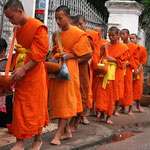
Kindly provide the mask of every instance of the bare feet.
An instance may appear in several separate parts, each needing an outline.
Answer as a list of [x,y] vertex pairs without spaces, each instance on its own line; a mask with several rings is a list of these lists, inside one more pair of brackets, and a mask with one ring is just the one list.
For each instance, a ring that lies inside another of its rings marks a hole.
[[95,113],[92,111],[91,111],[85,115],[88,117],[89,116],[95,116]]
[[11,150],[24,150],[24,140],[18,139],[17,140],[17,141],[15,145]]
[[40,150],[40,149],[42,145],[42,141],[41,140],[39,141],[34,141],[30,149],[28,150]]
[[141,106],[137,108],[139,111],[140,112],[144,112],[144,110]]
[[84,123],[82,124],[88,125],[89,123],[89,122],[85,116],[84,116],[82,117],[81,118],[81,123]]
[[98,118],[102,115],[101,114],[98,110],[97,114],[97,118]]
[[113,122],[109,119],[105,121],[107,122],[105,123],[113,125]]
[[100,117],[99,117],[95,119],[96,122],[100,122],[102,118]]
[[77,127],[75,126],[71,126],[70,129],[72,133],[76,132],[77,131]]
[[16,144],[11,150],[24,150],[24,145],[23,147],[20,145]]
[[72,138],[72,133],[71,132],[67,132],[65,133],[61,136],[61,140],[66,140]]
[[61,143],[60,139],[54,138],[51,142],[52,145],[60,145]]
[[128,115],[130,116],[134,116],[134,113],[133,112],[129,112]]
[[116,116],[120,116],[119,112],[115,112],[114,115]]

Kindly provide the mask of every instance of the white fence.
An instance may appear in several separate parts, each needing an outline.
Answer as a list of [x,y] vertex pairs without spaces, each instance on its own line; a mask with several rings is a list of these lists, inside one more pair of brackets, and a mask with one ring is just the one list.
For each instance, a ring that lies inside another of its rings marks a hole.
[[72,16],[79,15],[84,15],[87,21],[87,28],[89,29],[93,29],[94,27],[99,25],[103,27],[104,29],[107,28],[104,21],[102,20],[104,20],[101,15],[91,4],[87,3],[87,0],[49,0],[49,8],[48,23],[47,25],[49,30],[50,44],[50,46],[52,42],[51,39],[52,32],[54,32],[58,27],[55,20],[55,10],[58,6],[63,5],[65,5],[69,7],[70,8],[70,12]]
[[[89,29],[93,29],[94,26],[100,25],[104,28],[106,27],[105,22],[104,22],[102,17],[100,13],[92,5],[87,2],[87,0],[49,0],[48,19],[47,25],[48,27],[50,42],[50,48],[52,45],[51,36],[52,34],[58,27],[55,20],[55,10],[58,6],[63,5],[65,5],[69,7],[72,16],[80,14],[80,15],[84,15],[87,21],[87,28]],[[6,0],[0,0],[0,37],[2,37],[6,39],[9,45],[10,45],[11,40],[13,32],[12,33],[13,28],[11,27],[13,27],[4,16],[3,11],[3,7]],[[37,1],[38,3],[38,0]]]

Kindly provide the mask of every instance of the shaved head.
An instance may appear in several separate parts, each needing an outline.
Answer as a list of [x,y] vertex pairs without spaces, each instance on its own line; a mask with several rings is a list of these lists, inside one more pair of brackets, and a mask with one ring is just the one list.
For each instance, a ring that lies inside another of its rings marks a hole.
[[17,9],[19,8],[23,10],[24,12],[24,8],[22,4],[19,0],[10,0],[5,4],[4,9],[4,11],[9,8],[10,8],[10,10],[15,11],[19,10]]
[[115,32],[118,36],[119,32],[119,29],[117,27],[113,26],[111,27],[110,27],[108,31],[115,31]]
[[71,16],[70,19],[70,23],[73,25],[77,25],[79,22],[76,16]]
[[84,16],[82,15],[78,15],[76,16],[78,20],[82,19],[85,23],[86,21],[86,20]]
[[129,36],[130,33],[128,29],[123,29],[120,31],[125,31]]
[[100,33],[101,32],[102,34],[103,31],[101,27],[94,27],[93,30]]
[[70,15],[70,10],[67,6],[63,5],[60,6],[54,11],[57,12],[63,11],[66,15]]

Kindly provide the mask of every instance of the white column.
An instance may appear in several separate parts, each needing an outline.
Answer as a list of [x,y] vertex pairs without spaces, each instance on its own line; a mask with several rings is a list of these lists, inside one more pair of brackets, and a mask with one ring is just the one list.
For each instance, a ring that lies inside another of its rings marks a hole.
[[105,4],[109,12],[109,14],[108,27],[112,26],[116,26],[120,29],[127,28],[130,32],[131,33],[138,33],[139,21],[139,17],[144,9],[143,5],[140,4],[133,0],[109,0],[111,1],[107,1]]
[[36,0],[21,0],[21,1],[23,4],[25,11],[27,15],[33,17],[34,19],[35,13],[35,8]]
[[45,25],[47,25],[48,15],[49,0],[36,0],[36,12],[37,16],[36,14],[37,19],[41,20]]

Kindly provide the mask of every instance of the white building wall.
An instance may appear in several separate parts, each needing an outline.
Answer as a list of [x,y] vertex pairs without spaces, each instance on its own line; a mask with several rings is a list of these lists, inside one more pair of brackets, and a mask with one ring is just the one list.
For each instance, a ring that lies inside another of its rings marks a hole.
[[130,0],[109,0],[111,1],[107,1],[106,4],[105,4],[109,12],[108,27],[109,25],[109,27],[113,25],[118,27],[120,30],[124,28],[126,28],[131,32],[129,33],[134,33],[138,34],[139,28],[139,17],[144,9],[142,5],[133,0],[132,1]]
[[35,15],[35,8],[36,0],[21,0],[21,1],[23,4],[25,11],[26,12],[28,16],[34,17]]

